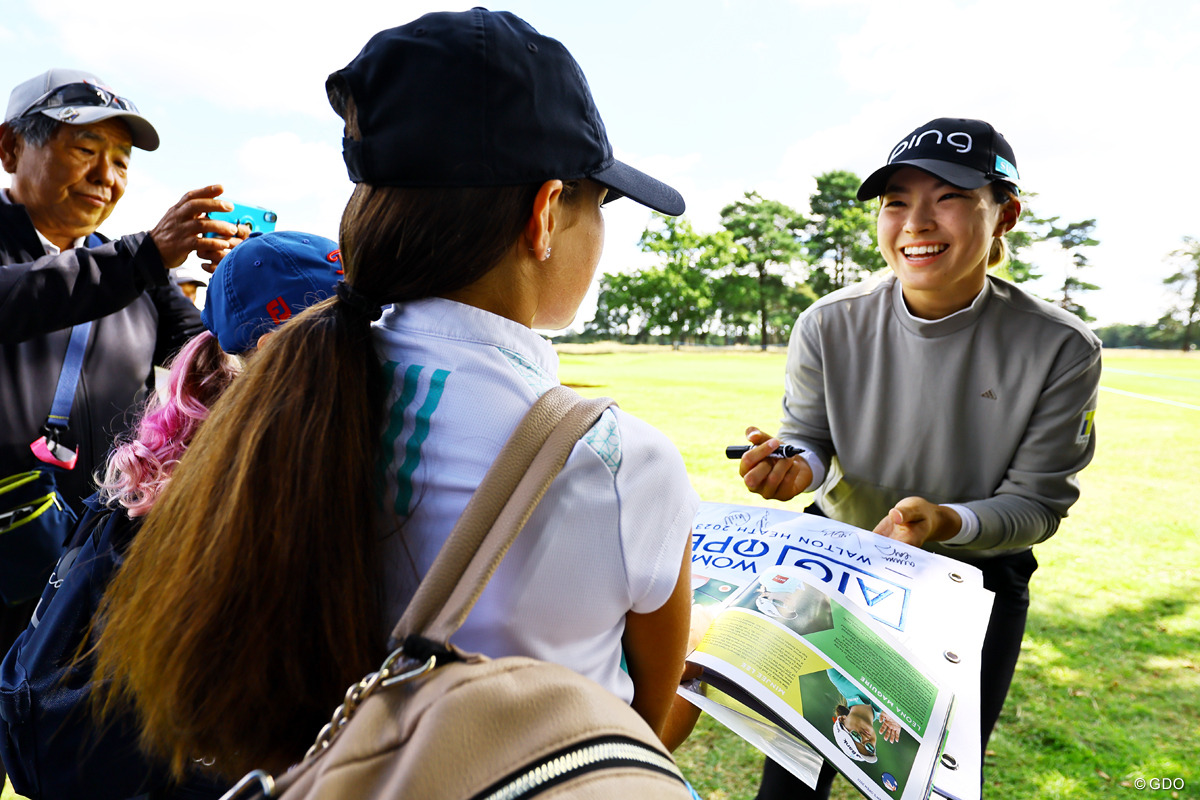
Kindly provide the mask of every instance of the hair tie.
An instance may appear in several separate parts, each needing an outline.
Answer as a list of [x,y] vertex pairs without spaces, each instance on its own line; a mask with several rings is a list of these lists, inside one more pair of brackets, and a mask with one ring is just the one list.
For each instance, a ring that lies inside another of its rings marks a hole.
[[352,312],[353,316],[362,318],[370,322],[380,319],[383,311],[381,306],[343,280],[336,283],[336,293],[339,300],[347,311]]

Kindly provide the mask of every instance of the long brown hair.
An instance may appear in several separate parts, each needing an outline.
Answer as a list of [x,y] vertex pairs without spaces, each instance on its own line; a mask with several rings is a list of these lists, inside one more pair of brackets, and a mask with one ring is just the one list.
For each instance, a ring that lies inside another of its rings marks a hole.
[[[139,717],[143,747],[182,775],[192,759],[213,757],[218,773],[233,778],[256,766],[278,771],[301,758],[349,685],[380,664],[389,620],[382,619],[375,465],[385,401],[381,368],[371,343],[370,319],[351,301],[335,298],[311,307],[279,328],[216,405],[151,513],[104,597],[99,614],[96,705],[103,714],[129,701]],[[539,186],[472,188],[400,188],[357,185],[341,221],[341,243],[346,282],[358,296],[378,305],[445,294],[477,281],[517,245]]]

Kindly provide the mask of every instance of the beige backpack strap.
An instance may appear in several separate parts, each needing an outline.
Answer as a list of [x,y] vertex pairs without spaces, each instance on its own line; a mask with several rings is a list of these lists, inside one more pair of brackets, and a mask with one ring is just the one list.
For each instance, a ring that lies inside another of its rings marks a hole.
[[609,398],[585,400],[567,387],[558,386],[545,393],[526,414],[481,482],[391,634],[394,642],[402,642],[408,635],[418,634],[443,643],[460,627],[509,548],[569,456],[577,441],[593,426],[604,410],[615,403]]

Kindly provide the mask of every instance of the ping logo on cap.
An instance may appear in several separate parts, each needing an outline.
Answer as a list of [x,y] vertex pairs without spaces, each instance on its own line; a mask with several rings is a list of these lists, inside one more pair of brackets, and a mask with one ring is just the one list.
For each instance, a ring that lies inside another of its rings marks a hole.
[[276,323],[281,323],[292,316],[292,311],[281,295],[266,304],[265,310],[272,320]]
[[971,151],[973,144],[973,138],[969,133],[958,131],[945,134],[936,129],[929,129],[898,143],[889,157],[888,163],[892,162],[905,151],[921,147],[925,141],[926,137],[933,136],[932,146],[940,146],[944,143],[954,148],[955,152],[964,154]]

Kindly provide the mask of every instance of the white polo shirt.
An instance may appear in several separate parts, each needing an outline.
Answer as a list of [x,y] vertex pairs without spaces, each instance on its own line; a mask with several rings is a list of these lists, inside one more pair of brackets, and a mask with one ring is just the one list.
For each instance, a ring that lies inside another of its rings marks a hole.
[[[625,614],[654,612],[667,601],[677,580],[699,498],[691,487],[679,452],[661,432],[618,409],[609,409],[574,449],[563,470],[536,509],[453,642],[460,647],[494,657],[525,655],[563,664],[599,682],[627,701],[633,697],[633,683],[620,666]],[[383,502],[395,523],[385,542],[389,631],[505,441],[539,396],[557,383],[558,356],[545,338],[519,324],[471,306],[436,298],[393,306],[373,328],[388,384],[387,416],[379,468],[385,488]]]

